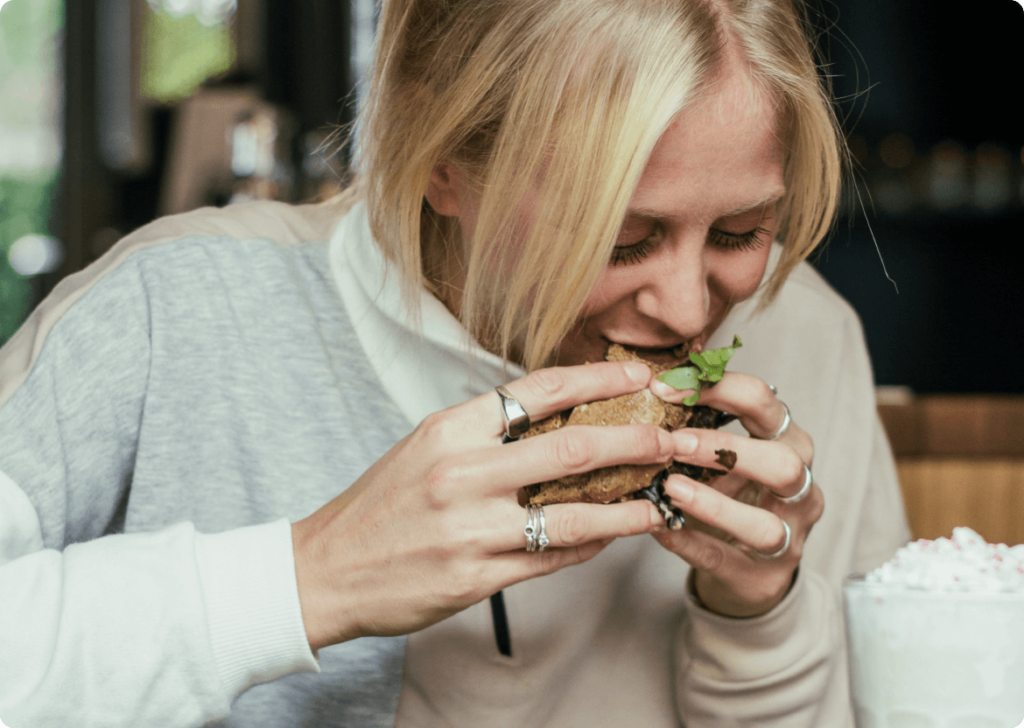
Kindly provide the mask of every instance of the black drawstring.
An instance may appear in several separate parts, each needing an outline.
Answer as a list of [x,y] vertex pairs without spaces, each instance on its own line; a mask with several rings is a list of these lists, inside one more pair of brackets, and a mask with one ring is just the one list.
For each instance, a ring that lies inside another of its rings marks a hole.
[[512,657],[510,634],[506,610],[503,597],[503,592],[500,591],[490,597],[490,601],[496,641],[499,653],[507,657]]

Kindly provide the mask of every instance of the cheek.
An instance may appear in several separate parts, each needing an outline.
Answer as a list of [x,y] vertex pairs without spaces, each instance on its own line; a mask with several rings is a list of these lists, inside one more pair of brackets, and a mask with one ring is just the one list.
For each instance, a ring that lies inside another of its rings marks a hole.
[[771,247],[767,245],[761,249],[740,254],[733,253],[720,255],[712,267],[709,284],[713,291],[722,299],[732,302],[738,302],[750,298],[758,288],[766,270]]
[[615,269],[606,268],[588,297],[581,313],[582,317],[595,317],[611,308],[629,296],[637,287],[636,281],[632,281],[632,276],[625,276]]

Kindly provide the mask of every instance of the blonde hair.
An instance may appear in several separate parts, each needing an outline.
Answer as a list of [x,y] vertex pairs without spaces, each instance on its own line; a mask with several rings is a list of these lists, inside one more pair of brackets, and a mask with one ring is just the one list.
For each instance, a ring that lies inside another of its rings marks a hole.
[[[388,261],[400,269],[409,306],[414,312],[422,286],[444,300],[452,300],[451,281],[461,272],[466,277],[459,310],[463,324],[482,346],[532,369],[552,363],[553,352],[575,322],[609,258],[630,198],[652,149],[672,120],[695,98],[720,65],[726,41],[739,44],[755,81],[777,98],[783,118],[785,196],[777,210],[785,253],[766,287],[763,306],[775,296],[789,272],[815,248],[829,230],[839,195],[841,153],[828,93],[819,79],[799,11],[791,0],[640,0],[628,3],[615,0],[383,0],[372,86],[360,118],[356,180],[348,195],[366,200],[371,230]],[[479,194],[479,216],[473,241],[462,241],[458,219],[437,214],[423,199],[432,171],[443,160],[458,166]],[[536,221],[525,229],[517,229],[516,208],[536,189]]]

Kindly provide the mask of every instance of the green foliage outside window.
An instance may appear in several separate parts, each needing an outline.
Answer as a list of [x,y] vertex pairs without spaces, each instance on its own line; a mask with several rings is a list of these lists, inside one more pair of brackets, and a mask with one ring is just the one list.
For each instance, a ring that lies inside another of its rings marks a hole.
[[0,344],[9,339],[27,316],[31,303],[32,289],[29,279],[16,273],[8,261],[8,252],[13,243],[23,236],[47,231],[50,213],[57,187],[56,176],[49,179],[35,180],[0,179]]
[[193,14],[176,17],[166,13],[147,10],[146,14],[141,86],[143,96],[159,102],[172,102],[188,97],[207,79],[229,70],[235,61],[235,49],[227,24],[205,25]]
[[64,5],[62,0],[10,0],[0,10],[0,345],[11,337],[27,315],[32,302],[31,281],[15,272],[8,260],[9,249],[18,239],[28,234],[47,234],[56,187],[61,147],[60,94],[58,39],[64,24]]

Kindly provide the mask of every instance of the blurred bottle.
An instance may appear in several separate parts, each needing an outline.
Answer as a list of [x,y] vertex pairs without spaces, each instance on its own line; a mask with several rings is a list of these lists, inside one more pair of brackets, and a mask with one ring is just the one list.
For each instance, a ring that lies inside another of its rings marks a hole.
[[288,159],[289,139],[272,108],[260,107],[253,111],[245,111],[228,130],[226,135],[230,161],[230,176],[221,179],[212,184],[207,196],[209,204],[220,206],[258,200],[270,200],[291,201],[294,173]]

